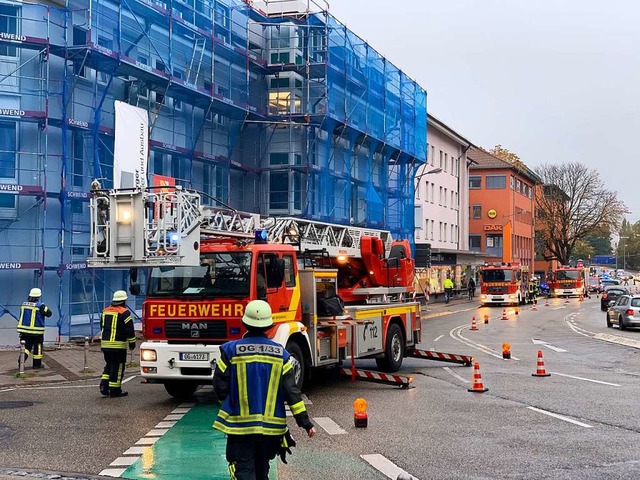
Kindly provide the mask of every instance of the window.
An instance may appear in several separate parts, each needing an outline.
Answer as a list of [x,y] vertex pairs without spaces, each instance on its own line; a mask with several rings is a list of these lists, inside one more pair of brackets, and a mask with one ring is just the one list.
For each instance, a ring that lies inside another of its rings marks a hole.
[[486,175],[486,189],[502,189],[506,188],[506,175]]
[[270,54],[270,64],[286,64],[291,63],[290,58],[290,53],[288,52],[275,52]]
[[469,247],[471,251],[480,250],[481,248],[481,236],[479,235],[470,235],[469,238]]
[[269,208],[273,210],[286,210],[288,207],[288,174],[285,172],[271,172],[269,178],[270,178],[269,191]]
[[522,181],[518,180],[516,182],[516,190],[519,194],[521,191],[521,182]]
[[442,168],[443,168],[443,152],[441,149],[439,152],[439,167]]
[[527,185],[523,183],[522,190],[523,195],[528,196],[528,187]]
[[445,207],[447,207],[447,189],[445,188],[444,190],[443,205]]
[[224,5],[219,2],[215,2],[214,9],[214,22],[218,25],[228,29],[229,27],[229,11],[228,7]]
[[435,147],[433,146],[431,146],[431,165],[434,166],[435,166]]
[[480,219],[482,215],[482,206],[480,205],[473,205],[472,210],[472,218],[475,219]]
[[422,230],[422,206],[420,205],[415,205],[414,208],[414,224],[415,224],[418,231]]
[[271,48],[277,49],[278,48],[289,48],[291,43],[291,28],[286,26],[275,26],[271,28]]
[[528,198],[531,199],[532,199],[532,193],[533,187],[530,187],[528,193]]
[[439,205],[442,205],[443,193],[443,187],[439,187]]
[[444,172],[447,172],[448,170],[448,155],[446,152],[444,155]]
[[16,122],[0,122],[0,177],[5,178],[15,178],[16,156]]
[[433,220],[431,220],[430,225],[430,239],[433,240],[434,240],[434,229],[435,221]]
[[[87,31],[76,27],[73,27],[73,46],[81,46],[86,45],[87,41]],[[81,57],[76,58],[73,64],[73,74],[86,79],[86,69],[83,64],[84,64],[84,56],[79,56]]]
[[455,208],[454,201],[454,193],[455,192],[451,191],[450,196],[451,196],[450,201],[450,208],[453,209]]
[[455,161],[455,176],[458,177],[459,177],[460,173],[459,169],[460,161],[459,163],[459,158],[456,158]]
[[18,195],[8,194],[0,194],[0,208],[15,208],[15,203],[17,196]]
[[457,210],[459,207],[459,194],[457,191],[455,194],[455,209]]
[[73,168],[72,175],[73,176],[72,185],[76,187],[83,187],[83,178],[84,156],[84,140],[83,133],[75,131],[72,135],[72,153],[73,159],[72,164]]
[[270,161],[270,165],[288,165],[289,163],[289,154],[287,153],[270,153],[269,156]]
[[481,176],[470,176],[469,179],[469,189],[481,189]]
[[164,173],[164,154],[156,151],[150,152],[153,157],[153,173],[156,174],[163,175]]
[[490,248],[501,248],[502,246],[502,236],[500,235],[487,235],[487,247]]
[[435,184],[433,183],[431,183],[431,194],[430,203],[434,203],[435,188]]
[[286,287],[295,287],[296,283],[295,282],[295,273],[293,257],[292,255],[284,255],[283,258],[285,266],[285,271],[284,278]]
[[452,224],[450,227],[450,241],[453,243],[455,243],[455,239],[454,232],[455,226]]
[[[18,35],[18,9],[19,8],[7,5],[0,5],[0,32],[8,34]],[[15,46],[4,44],[6,45],[0,45],[0,56],[11,57],[17,57],[17,50]]]
[[447,223],[444,223],[443,233],[443,237],[442,239],[445,243],[447,240]]
[[515,179],[513,175],[511,175],[510,178],[510,186],[511,190],[515,190]]

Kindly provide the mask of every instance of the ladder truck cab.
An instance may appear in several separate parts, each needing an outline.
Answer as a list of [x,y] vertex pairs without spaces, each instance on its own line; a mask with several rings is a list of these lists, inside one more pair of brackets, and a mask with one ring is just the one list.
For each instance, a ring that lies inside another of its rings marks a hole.
[[517,264],[501,262],[503,263],[490,264],[485,263],[481,270],[481,291],[480,300],[483,305],[500,304],[511,304],[515,305],[527,303],[529,300],[529,284],[530,276],[528,267]]
[[[148,283],[142,314],[144,341],[141,346],[141,374],[149,383],[163,383],[169,395],[180,398],[190,397],[200,384],[211,384],[220,345],[227,341],[241,338],[244,332],[241,320],[246,304],[253,299],[264,299],[272,307],[274,326],[267,334],[285,347],[295,359],[296,380],[301,386],[313,368],[335,366],[358,358],[373,358],[381,369],[392,372],[399,370],[405,357],[421,340],[420,305],[413,300],[414,263],[408,241],[393,241],[388,231],[337,225],[296,218],[262,218],[258,215],[201,205],[201,196],[196,192],[176,187],[168,193],[148,189],[116,190],[96,192],[91,200],[91,255],[87,263],[92,267],[149,268]],[[133,284],[132,293],[139,293],[139,286]]]
[[550,295],[554,297],[584,297],[588,295],[587,291],[588,285],[587,280],[589,270],[583,266],[578,266],[574,267],[568,266],[561,266],[551,273],[551,277],[548,282],[550,289]]

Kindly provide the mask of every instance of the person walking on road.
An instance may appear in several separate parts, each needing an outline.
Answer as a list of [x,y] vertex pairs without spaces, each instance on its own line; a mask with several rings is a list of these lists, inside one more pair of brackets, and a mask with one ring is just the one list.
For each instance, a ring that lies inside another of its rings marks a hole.
[[24,360],[25,364],[30,354],[33,358],[33,368],[38,369],[43,367],[42,361],[43,357],[43,349],[45,326],[45,317],[52,317],[52,311],[45,304],[40,301],[42,294],[41,288],[32,288],[29,293],[27,300],[21,306],[17,329],[21,341],[25,340],[25,355]]
[[226,456],[232,480],[268,480],[269,462],[279,454],[286,464],[286,453],[291,453],[289,447],[296,446],[287,429],[285,406],[285,399],[298,425],[305,429],[309,437],[316,435],[316,429],[310,420],[294,376],[294,360],[283,346],[267,338],[266,332],[273,324],[271,306],[263,300],[254,300],[247,304],[242,321],[248,331],[242,339],[225,343],[220,348],[221,357],[217,362],[214,377],[214,389],[222,405],[212,427],[227,434]]
[[447,277],[444,281],[443,288],[444,286],[445,294],[445,303],[449,303],[452,297],[454,285],[450,277]]
[[127,347],[131,350],[135,349],[136,344],[135,331],[132,317],[130,312],[125,305],[128,296],[125,291],[120,290],[113,293],[112,304],[103,310],[101,318],[101,347],[105,361],[105,366],[99,387],[101,395],[111,397],[119,397],[126,396],[129,392],[123,392],[121,386],[125,368],[127,353]]
[[468,288],[469,298],[470,300],[474,298],[476,286],[475,282],[473,278],[474,277],[470,277],[467,287]]

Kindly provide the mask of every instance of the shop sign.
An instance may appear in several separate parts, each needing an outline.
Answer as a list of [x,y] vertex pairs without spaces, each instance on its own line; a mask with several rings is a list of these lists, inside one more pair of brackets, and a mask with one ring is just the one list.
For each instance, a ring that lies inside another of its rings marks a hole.
[[503,226],[501,225],[484,225],[484,231],[489,231],[489,232],[493,231],[497,231],[499,232],[503,231]]

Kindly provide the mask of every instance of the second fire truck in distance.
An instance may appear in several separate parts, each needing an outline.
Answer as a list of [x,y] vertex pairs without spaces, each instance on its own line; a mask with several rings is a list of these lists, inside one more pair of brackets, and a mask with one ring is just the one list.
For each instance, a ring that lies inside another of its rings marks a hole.
[[220,344],[242,337],[244,331],[241,320],[246,304],[253,299],[265,299],[272,306],[274,325],[268,336],[286,347],[295,360],[296,380],[301,384],[312,368],[334,366],[353,359],[373,358],[381,369],[392,372],[399,370],[405,356],[420,353],[414,349],[421,339],[420,304],[412,300],[414,263],[408,241],[393,241],[388,231],[337,225],[295,218],[262,219],[258,215],[200,205],[200,194],[177,187],[168,193],[145,190],[103,191],[92,198],[92,252],[88,261],[91,267],[149,267],[149,279],[143,309],[143,330],[145,341],[141,346],[141,374],[148,382],[162,383],[169,394],[179,398],[190,397],[199,385],[211,383]]
[[571,267],[569,266],[561,266],[551,273],[548,283],[550,291],[550,296],[557,297],[584,297],[588,295],[587,289],[588,287],[587,279],[589,270],[582,266]]
[[481,282],[480,287],[481,291],[480,300],[483,305],[499,304],[506,305],[514,305],[523,304],[529,302],[529,287],[530,275],[528,267],[515,264],[502,262],[504,263],[486,264],[481,268]]

